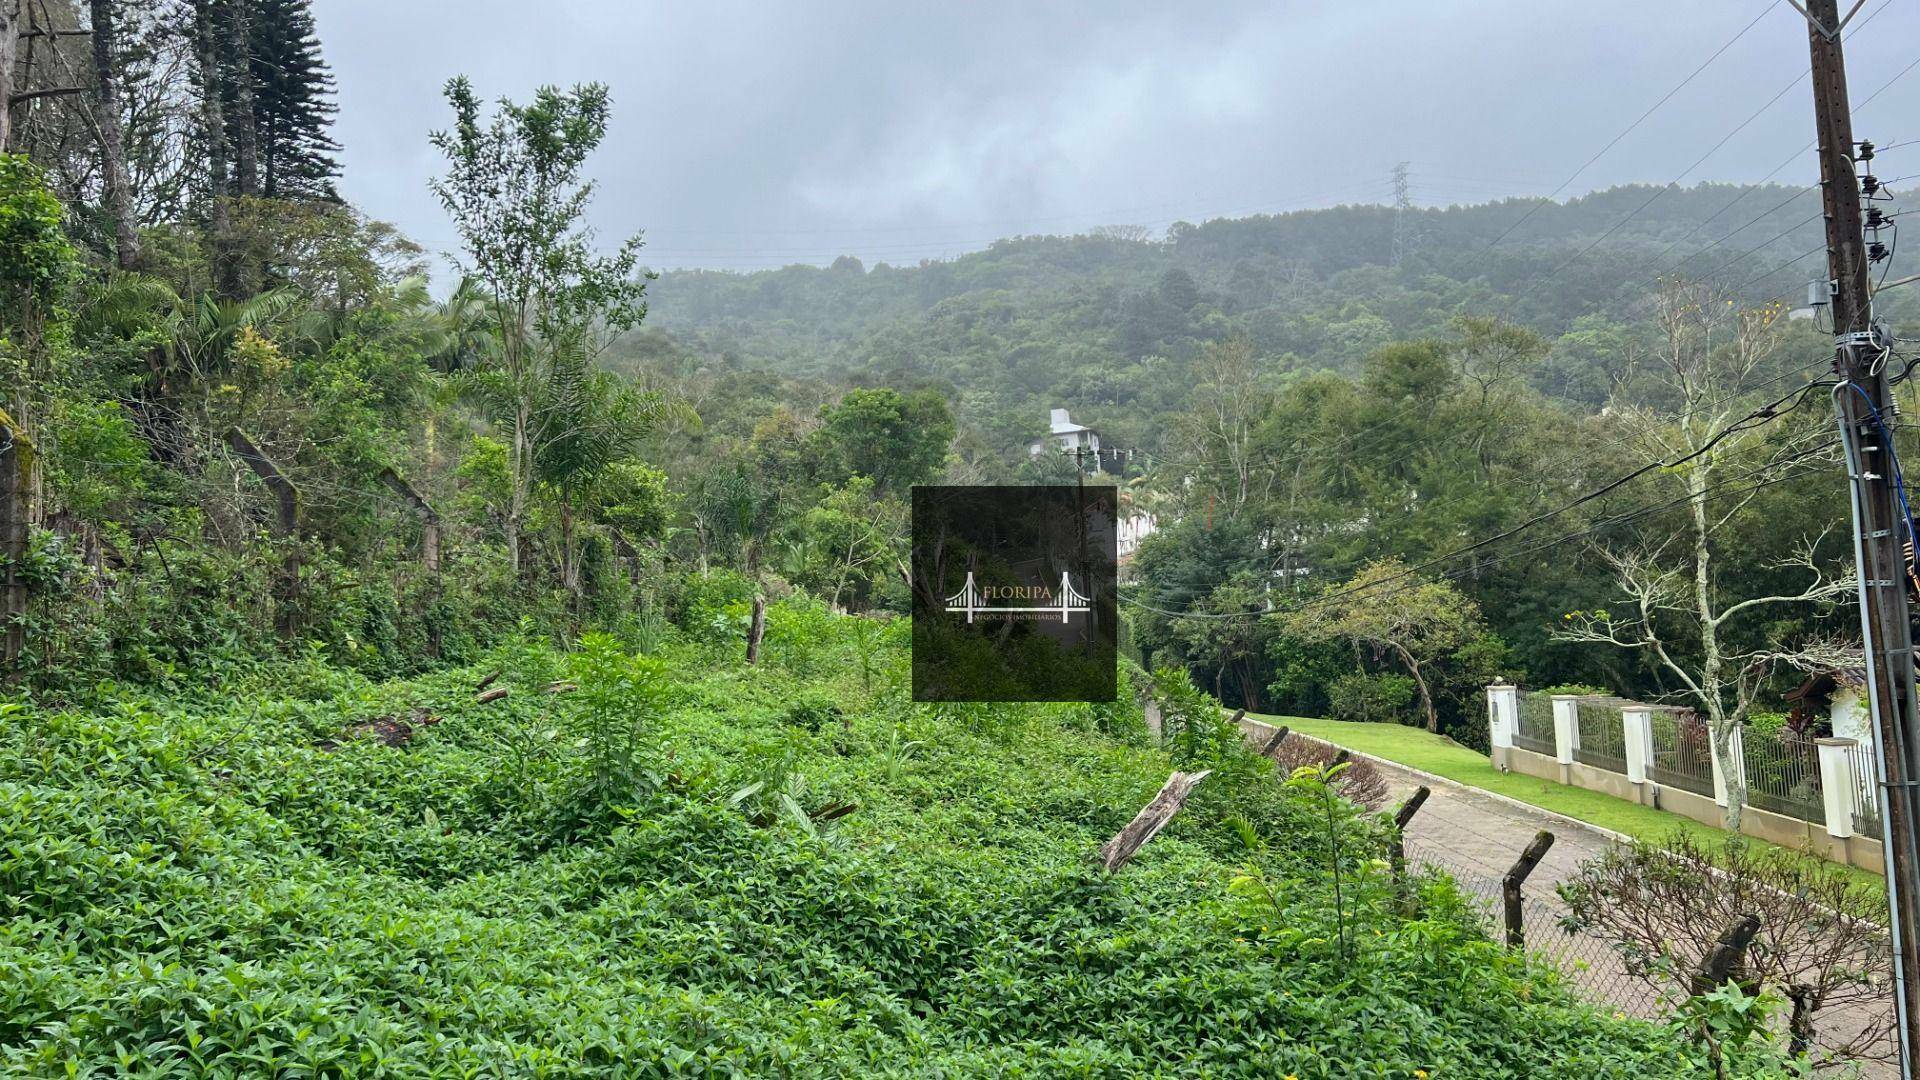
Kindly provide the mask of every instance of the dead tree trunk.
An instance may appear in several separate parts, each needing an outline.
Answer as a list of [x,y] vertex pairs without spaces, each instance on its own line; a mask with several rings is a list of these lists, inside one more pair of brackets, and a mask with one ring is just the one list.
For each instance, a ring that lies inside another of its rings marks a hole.
[[33,469],[33,443],[5,412],[0,412],[0,667],[6,671],[7,682],[17,678],[17,660],[25,646],[24,618],[27,611],[27,585],[25,570],[29,540],[29,506]]
[[269,488],[277,500],[273,534],[284,549],[284,559],[276,592],[276,631],[284,638],[291,638],[298,629],[298,616],[300,561],[298,529],[298,491],[273,461],[261,451],[241,429],[231,426],[225,436],[229,446]]
[[609,532],[616,556],[626,563],[629,582],[637,592],[642,578],[641,556],[639,550],[627,539],[622,531],[616,527],[610,527]]
[[1100,849],[1098,857],[1103,869],[1112,874],[1123,866],[1178,813],[1195,787],[1210,774],[1211,769],[1193,773],[1174,772],[1153,799],[1137,813],[1135,817]]
[[766,601],[763,594],[756,594],[753,600],[751,617],[747,641],[746,662],[750,665],[757,664],[765,628],[765,615]]
[[6,152],[11,146],[11,127],[12,90],[15,81],[22,20],[26,14],[24,0],[0,0],[0,152]]
[[91,40],[95,87],[92,109],[96,131],[101,150],[107,208],[114,223],[116,262],[121,270],[134,270],[140,259],[140,242],[136,227],[130,178],[126,163],[124,136],[120,112],[119,73],[116,67],[116,19],[113,0],[90,0],[92,28]]
[[1746,952],[1758,935],[1761,925],[1759,918],[1751,913],[1727,928],[1693,974],[1690,984],[1690,993],[1696,996],[1711,993],[1730,981],[1740,985],[1750,993],[1755,989],[1747,984]]

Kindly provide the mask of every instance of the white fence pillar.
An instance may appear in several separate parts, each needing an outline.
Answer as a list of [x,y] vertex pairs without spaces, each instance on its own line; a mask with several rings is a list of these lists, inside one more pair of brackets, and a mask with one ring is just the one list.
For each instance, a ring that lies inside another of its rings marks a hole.
[[1643,784],[1648,780],[1650,767],[1653,761],[1653,749],[1651,723],[1651,709],[1643,706],[1629,706],[1622,709],[1622,721],[1625,739],[1625,760],[1628,779],[1634,784]]
[[1857,787],[1850,751],[1857,745],[1856,740],[1840,738],[1820,738],[1816,743],[1827,833],[1839,839],[1854,835],[1853,825]]
[[1494,684],[1487,687],[1488,710],[1491,746],[1497,749],[1513,747],[1513,735],[1517,727],[1518,688],[1508,684]]
[[1574,752],[1579,744],[1577,707],[1579,698],[1575,695],[1554,695],[1552,699],[1555,731],[1556,759],[1560,764],[1571,764],[1574,760]]

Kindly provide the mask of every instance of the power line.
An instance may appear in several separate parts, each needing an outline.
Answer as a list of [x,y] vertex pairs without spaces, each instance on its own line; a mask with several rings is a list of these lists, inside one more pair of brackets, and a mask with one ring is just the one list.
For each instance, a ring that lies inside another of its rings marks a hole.
[[1483,256],[1527,221],[1541,208],[1564,191],[1583,173],[1617,145],[1701,74],[1729,49],[1757,25],[1777,4],[1777,0],[1771,0],[1754,18],[1703,62],[1597,151],[1546,196],[1532,205],[1529,210],[1499,234],[1482,251]]
[[[1367,586],[1341,590],[1312,597],[1285,609],[1274,608],[1222,613],[1175,611],[1146,604],[1123,595],[1119,598],[1130,605],[1176,618],[1205,618],[1216,619],[1255,617],[1287,611],[1307,610],[1358,593],[1369,593],[1372,600],[1380,600],[1406,592],[1432,581],[1456,580],[1508,561],[1593,535],[1643,517],[1651,516],[1684,506],[1692,500],[1693,495],[1684,495],[1666,502],[1602,519],[1583,529],[1545,539],[1459,569],[1437,574],[1430,578],[1417,578],[1385,592],[1373,592],[1378,588],[1405,579],[1407,575],[1401,574]],[[1755,491],[1822,472],[1824,468],[1811,468],[1788,472],[1737,488],[1728,486],[1763,472],[1791,466],[1806,458],[1832,448],[1839,440],[1829,439],[1783,461],[1770,463],[1752,470],[1733,481],[1711,486],[1702,493],[1708,500]]]
[[[1811,389],[1826,384],[1816,379],[1806,383],[1769,403],[1726,425],[1700,445],[1684,455],[1650,462],[1616,479],[1553,509],[1539,513],[1500,532],[1413,565],[1393,577],[1364,587],[1327,594],[1319,602],[1374,589],[1385,583],[1417,575],[1422,571],[1477,551],[1593,501],[1655,470],[1670,468],[1701,457],[1727,437],[1771,421],[1797,409]],[[1212,614],[1207,617],[1241,617],[1258,612]],[[1779,407],[1795,397],[1801,398],[1783,412]]]

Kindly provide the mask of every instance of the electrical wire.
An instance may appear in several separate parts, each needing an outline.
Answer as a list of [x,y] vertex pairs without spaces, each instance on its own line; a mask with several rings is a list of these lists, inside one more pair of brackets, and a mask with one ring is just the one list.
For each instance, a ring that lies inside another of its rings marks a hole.
[[1578,177],[1615,147],[1701,74],[1722,55],[1756,26],[1778,5],[1776,0],[1770,0],[1754,18],[1697,67],[1578,167],[1550,193],[1534,203],[1522,216],[1497,235],[1482,251],[1482,255],[1490,251],[1571,185]]
[[[1601,520],[1586,528],[1535,542],[1525,547],[1484,560],[1474,565],[1413,581],[1382,593],[1369,593],[1370,602],[1377,602],[1436,581],[1456,580],[1515,559],[1593,535],[1632,521],[1687,505],[1695,496],[1684,495],[1664,503],[1641,508]],[[1270,608],[1220,613],[1179,611],[1153,606],[1121,593],[1119,599],[1131,606],[1176,618],[1196,618],[1219,619],[1256,617],[1288,611],[1308,610],[1369,589],[1365,587],[1320,594],[1284,609]],[[1810,468],[1785,473],[1737,488],[1717,484],[1702,493],[1710,499],[1749,493],[1823,472],[1824,468]],[[1829,439],[1780,462],[1775,462],[1751,471],[1740,479],[1793,464],[1838,445],[1838,439]],[[1370,587],[1375,588],[1400,580],[1398,575]]]
[[[1518,524],[1443,554],[1415,564],[1387,579],[1323,595],[1328,600],[1367,592],[1400,579],[1415,577],[1425,570],[1467,555],[1587,504],[1653,471],[1672,468],[1703,456],[1727,437],[1772,421],[1800,407],[1814,388],[1829,384],[1815,379],[1726,425],[1699,446],[1684,455],[1650,462],[1616,479],[1553,509],[1536,514]],[[1243,617],[1266,613],[1261,612],[1208,613],[1206,617]],[[1795,402],[1784,411],[1779,408],[1789,401]]]

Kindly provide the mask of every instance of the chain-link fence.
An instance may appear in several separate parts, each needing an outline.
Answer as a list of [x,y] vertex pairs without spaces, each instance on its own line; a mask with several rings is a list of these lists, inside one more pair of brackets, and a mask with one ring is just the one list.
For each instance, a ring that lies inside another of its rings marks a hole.
[[[1543,881],[1525,886],[1520,897],[1524,948],[1531,956],[1556,968],[1579,995],[1597,1006],[1640,1018],[1663,1019],[1673,1007],[1653,981],[1630,970],[1624,955],[1611,941],[1585,930],[1571,928],[1568,909],[1551,884]],[[1897,1076],[1897,1048],[1888,1022],[1893,1003],[1889,993],[1883,1006],[1823,1010],[1815,1014],[1815,1037],[1807,1060],[1840,1076],[1857,1075],[1875,1080]],[[1510,866],[1495,866],[1452,846],[1410,835],[1403,844],[1410,873],[1433,867],[1451,877],[1465,896],[1480,908],[1489,937],[1505,941],[1503,880]],[[1783,1036],[1789,1013],[1783,1008],[1777,1019]]]
[[[1582,996],[1593,1003],[1647,1019],[1660,1015],[1659,995],[1647,982],[1629,973],[1618,951],[1607,941],[1584,931],[1567,929],[1568,911],[1550,885],[1538,885],[1522,890],[1522,923],[1526,950],[1556,967]],[[1447,873],[1481,909],[1489,935],[1504,941],[1503,880],[1509,867],[1495,867],[1479,863],[1456,849],[1412,837],[1406,843],[1408,868],[1432,867]]]

